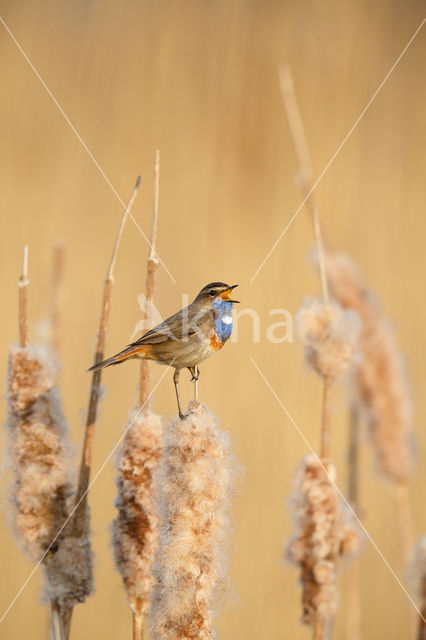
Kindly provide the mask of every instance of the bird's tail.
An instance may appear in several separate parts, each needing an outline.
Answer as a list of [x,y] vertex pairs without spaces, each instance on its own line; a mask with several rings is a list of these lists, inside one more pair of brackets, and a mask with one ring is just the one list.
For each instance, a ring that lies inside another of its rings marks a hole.
[[94,371],[103,368],[119,364],[129,359],[138,358],[145,358],[147,351],[147,346],[137,345],[131,345],[125,349],[117,354],[111,357],[97,363],[90,367],[88,371]]

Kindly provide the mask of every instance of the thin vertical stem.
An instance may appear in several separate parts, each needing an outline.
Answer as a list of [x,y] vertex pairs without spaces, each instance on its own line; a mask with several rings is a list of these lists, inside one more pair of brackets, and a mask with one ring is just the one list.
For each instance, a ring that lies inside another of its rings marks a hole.
[[133,640],[143,640],[143,617],[133,612],[132,611],[133,627]]
[[[83,534],[87,524],[82,516],[85,510],[87,501],[87,491],[89,483],[92,460],[94,433],[97,415],[97,410],[100,394],[100,388],[102,369],[93,371],[89,400],[82,454],[80,466],[78,485],[75,500],[76,509],[71,522],[73,534],[77,536]],[[127,205],[124,211],[116,238],[106,277],[104,281],[100,320],[95,351],[95,364],[103,360],[108,328],[112,296],[112,290],[114,279],[113,274],[119,245],[126,220],[140,185],[140,176],[139,176]]]
[[[75,510],[69,524],[71,534],[75,537],[81,537],[88,534],[89,522],[86,513],[87,498],[93,453],[94,434],[96,422],[98,404],[100,396],[101,368],[93,372],[90,391],[88,409],[79,472],[77,489],[74,499]],[[139,188],[141,180],[139,175],[134,188],[123,213],[103,287],[103,293],[99,326],[95,351],[95,364],[103,360],[108,328],[114,278],[113,273],[118,249],[125,223]],[[72,609],[66,612],[65,637],[68,640],[71,626]]]
[[425,623],[426,617],[426,573],[422,579],[422,595],[421,616],[419,616],[419,622],[418,627],[417,640],[426,640],[426,621]]
[[349,421],[350,421],[349,430],[348,461],[348,499],[351,505],[357,514],[358,510],[359,492],[359,408],[356,402],[351,403]]
[[60,611],[58,606],[56,602],[51,601],[50,605],[51,623],[51,640],[65,640],[65,635],[63,627],[62,622]]
[[28,342],[28,313],[27,315],[28,299],[27,292],[29,283],[28,274],[28,246],[24,245],[23,251],[21,275],[18,284],[19,289],[18,310],[19,332],[19,343],[22,348],[26,347]]
[[331,427],[330,423],[331,411],[331,380],[327,377],[323,377],[323,390],[322,413],[321,434],[320,457],[322,459],[328,459],[330,456],[330,451]]
[[319,620],[317,620],[314,626],[313,633],[313,640],[323,640],[324,636],[324,625],[323,621]]
[[317,248],[322,292],[323,298],[326,303],[329,301],[329,294],[325,263],[324,245],[318,211],[312,191],[313,189],[311,161],[302,119],[295,95],[293,79],[290,68],[284,64],[279,71],[280,85],[285,109],[294,146],[300,169],[299,180],[302,192],[311,213],[314,235]]
[[50,305],[50,340],[53,352],[58,356],[60,349],[60,327],[62,311],[62,303],[63,293],[62,289],[65,261],[65,246],[61,243],[54,245],[53,252],[51,282]]
[[[155,286],[155,277],[159,261],[156,255],[156,251],[155,247],[156,243],[158,214],[159,192],[160,158],[160,153],[158,149],[155,154],[154,177],[154,200],[151,230],[151,247],[148,259],[147,266],[145,294],[145,317],[144,330],[145,332],[152,328],[152,314]],[[149,410],[149,403],[148,399],[149,393],[149,364],[147,360],[142,360],[140,372],[139,393],[139,402],[140,406],[144,406],[144,411]]]
[[397,518],[400,534],[403,558],[402,558],[404,566],[408,563],[412,553],[413,537],[411,514],[411,509],[409,501],[409,495],[407,483],[403,481],[394,484],[394,497],[396,506]]
[[[349,427],[348,466],[348,500],[356,515],[359,515],[359,406],[354,402],[350,406]],[[359,560],[355,557],[352,561],[351,565],[347,567],[347,576],[346,580],[347,590],[347,603],[348,601],[346,620],[346,635],[349,640],[361,640],[361,615],[360,592],[360,573]]]

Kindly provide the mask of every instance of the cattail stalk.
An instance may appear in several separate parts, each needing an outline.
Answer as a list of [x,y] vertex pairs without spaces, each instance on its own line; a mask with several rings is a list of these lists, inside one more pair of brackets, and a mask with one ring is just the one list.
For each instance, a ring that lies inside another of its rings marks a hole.
[[[92,377],[82,453],[77,490],[75,497],[76,510],[73,515],[72,522],[73,535],[80,536],[86,529],[88,524],[83,514],[86,510],[87,496],[92,460],[94,435],[100,391],[102,369],[97,369],[93,372]],[[123,213],[103,287],[103,293],[99,326],[96,343],[94,363],[98,363],[103,359],[108,329],[114,278],[114,270],[118,249],[125,223],[140,186],[140,177],[138,177],[134,189]]]
[[[336,305],[330,304],[328,283],[325,265],[325,254],[319,215],[313,193],[311,162],[302,120],[295,95],[292,76],[289,67],[281,67],[280,72],[280,81],[283,100],[296,153],[300,167],[299,182],[306,202],[311,214],[314,236],[317,249],[323,302],[312,301],[299,311],[298,318],[299,333],[306,346],[306,357],[323,380],[321,431],[319,459],[305,460],[299,492],[299,535],[291,557],[301,566],[303,591],[303,621],[312,627],[314,640],[323,640],[337,609],[336,575],[340,558],[344,551],[345,529],[339,514],[337,490],[328,476],[335,473],[330,461],[331,449],[331,391],[334,380],[349,369],[355,357],[358,333],[357,321]],[[299,543],[299,554],[295,550]]]
[[[155,277],[159,262],[157,257],[155,248],[156,244],[159,194],[160,156],[159,150],[157,150],[155,155],[154,176],[154,199],[152,223],[151,228],[150,251],[147,266],[145,294],[145,322],[144,331],[151,329],[152,321],[152,310],[155,287]],[[139,390],[139,404],[147,410],[149,409],[148,402],[149,378],[149,362],[146,360],[142,360],[141,364]]]
[[[280,83],[283,101],[294,146],[300,169],[298,180],[307,205],[310,211],[318,257],[322,295],[325,304],[329,303],[329,295],[325,261],[324,245],[318,209],[313,193],[311,161],[302,119],[296,98],[290,66],[284,65],[279,70]],[[321,443],[320,456],[326,458],[330,456],[330,401],[331,381],[325,376],[323,380],[323,403],[321,429]]]
[[320,300],[308,299],[298,313],[296,319],[296,328],[299,337],[305,345],[306,360],[323,379],[322,423],[320,457],[312,456],[303,460],[295,500],[296,524],[297,532],[294,543],[290,544],[290,557],[301,569],[303,615],[302,621],[312,627],[313,638],[319,640],[325,637],[337,607],[336,577],[339,564],[340,552],[347,530],[340,513],[337,489],[334,483],[335,471],[330,459],[331,388],[334,381],[349,372],[356,361],[359,326],[358,318],[353,312],[345,310],[335,303],[326,304]]
[[61,243],[57,243],[53,249],[52,271],[51,278],[50,305],[50,343],[52,352],[59,356],[60,350],[60,328],[62,312],[63,292],[63,281],[65,266],[65,246]]
[[359,545],[359,537],[352,524],[347,511],[343,508],[335,484],[336,472],[333,464],[328,461],[321,461],[316,455],[309,455],[303,459],[298,472],[293,497],[293,506],[295,517],[295,531],[287,549],[289,559],[300,567],[302,587],[302,621],[312,628],[314,640],[321,640],[327,634],[338,607],[337,572],[343,558],[355,552]]
[[[314,189],[312,177],[312,167],[308,145],[302,119],[295,95],[294,86],[291,70],[288,66],[282,66],[279,73],[282,95],[291,134],[300,169],[298,180],[307,205],[311,212],[318,259],[319,270],[324,302],[327,303],[329,299],[329,287],[327,276],[324,245],[318,211],[314,194]],[[348,580],[351,604],[349,608],[348,619],[348,636],[353,640],[360,640],[360,593],[357,560],[355,559],[348,571]],[[320,457],[328,458],[330,454],[329,446],[330,442],[330,399],[331,381],[325,377],[323,383],[323,407]],[[349,477],[353,488],[358,485],[357,443],[352,438],[349,459]],[[358,438],[358,429],[355,434],[351,430],[351,437]],[[322,635],[322,631],[316,631]]]
[[418,640],[426,640],[426,573],[423,577],[421,586],[422,594],[422,599],[421,616],[419,616],[418,630],[418,634],[417,636]]
[[[360,518],[359,499],[359,431],[360,425],[359,406],[353,401],[350,407],[349,424],[349,429],[347,491],[348,501],[357,517]],[[361,640],[361,617],[360,594],[360,570],[358,557],[355,557],[350,565],[347,569],[346,576],[347,599],[348,605],[346,609],[346,637],[352,640]]]
[[320,458],[327,459],[330,457],[331,423],[330,417],[331,411],[331,393],[332,379],[326,375],[323,380],[323,391],[322,408],[321,435]]
[[112,524],[112,538],[115,563],[120,573],[132,613],[133,621],[133,640],[142,640],[144,619],[148,611],[153,583],[153,562],[158,543],[158,519],[153,490],[153,475],[161,459],[163,430],[161,417],[151,412],[138,408],[130,416],[118,464],[118,477],[117,481],[118,495],[116,502],[118,513]]
[[228,433],[220,428],[213,414],[202,404],[191,403],[184,419],[176,418],[169,423],[166,433],[161,466],[155,478],[161,526],[160,533],[160,546],[155,568],[157,580],[154,588],[151,612],[151,629],[154,640],[186,640],[193,638],[199,640],[209,640],[214,637],[213,620],[218,592],[225,576],[224,548],[228,532],[228,512],[233,472]]
[[62,640],[65,616],[69,608],[81,600],[81,592],[91,592],[91,556],[89,547],[82,545],[77,552],[68,542],[64,526],[72,505],[73,481],[68,429],[62,410],[58,391],[54,384],[55,366],[43,352],[27,345],[27,292],[28,282],[27,271],[28,253],[25,249],[22,273],[19,283],[19,321],[20,345],[11,349],[9,359],[8,391],[9,413],[8,419],[9,437],[9,455],[15,478],[11,493],[15,532],[21,545],[34,562],[41,562],[45,580],[44,593],[51,606],[52,631]]
[[56,602],[51,602],[51,614],[50,618],[51,630],[51,640],[63,640],[65,634],[62,620],[59,608]]
[[348,464],[348,485],[347,489],[348,501],[357,514],[359,510],[359,442],[360,414],[358,405],[353,401],[350,407],[349,424]]
[[[117,480],[118,494],[116,502],[118,513],[112,524],[112,536],[115,561],[117,568],[121,575],[132,613],[133,621],[133,640],[142,640],[144,619],[148,610],[153,582],[153,564],[158,542],[158,519],[153,492],[153,475],[159,463],[161,455],[163,430],[161,417],[153,413],[149,407],[149,361],[142,360],[140,371],[139,390],[139,405],[130,416],[118,464],[119,475]],[[150,250],[147,264],[145,317],[144,330],[148,331],[152,324],[152,311],[155,289],[155,277],[158,264],[156,253],[156,244],[158,212],[160,156],[158,149],[155,156],[154,177],[154,201],[151,234]]]
[[315,242],[317,247],[321,285],[324,301],[327,303],[329,299],[329,295],[324,253],[324,244],[318,210],[313,192],[312,171],[311,161],[304,128],[294,89],[294,85],[291,71],[289,66],[284,65],[279,68],[280,83],[283,101],[294,146],[300,169],[300,173],[298,179],[301,189],[311,213]]
[[[90,531],[90,515],[87,502],[87,497],[93,453],[94,435],[100,391],[102,370],[98,369],[93,372],[90,391],[88,408],[77,487],[74,498],[74,508],[67,528],[69,539],[73,541],[77,564],[83,548],[90,545],[89,535]],[[138,177],[134,189],[123,213],[103,287],[103,293],[99,326],[95,351],[95,364],[103,359],[108,328],[114,278],[114,270],[118,249],[125,223],[140,186],[140,177]],[[73,606],[67,611],[67,616],[64,626],[65,638],[69,637]],[[81,592],[81,603],[90,594],[90,590],[86,593]]]
[[19,334],[19,345],[23,348],[27,345],[28,335],[28,315],[27,311],[28,301],[28,287],[29,283],[28,274],[28,246],[24,245],[23,254],[21,275],[19,281],[18,312]]
[[412,519],[408,491],[408,485],[413,463],[413,433],[411,400],[394,334],[389,324],[381,314],[376,301],[364,284],[353,261],[346,255],[333,253],[329,250],[326,255],[326,265],[329,284],[332,295],[345,309],[355,310],[361,318],[362,328],[360,336],[361,362],[354,380],[354,386],[358,402],[368,422],[371,437],[380,469],[384,476],[390,481],[395,501],[404,560],[408,559],[412,545]]

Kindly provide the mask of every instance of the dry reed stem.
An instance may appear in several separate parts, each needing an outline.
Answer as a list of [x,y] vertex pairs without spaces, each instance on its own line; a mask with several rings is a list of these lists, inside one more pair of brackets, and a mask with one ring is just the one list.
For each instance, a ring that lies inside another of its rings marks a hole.
[[19,339],[20,347],[24,347],[27,345],[28,337],[28,332],[27,305],[28,307],[27,292],[29,283],[28,274],[28,247],[26,244],[23,249],[23,254],[21,275],[19,281],[18,308]]
[[143,620],[144,620],[143,616],[133,613],[133,617],[132,620],[133,624],[132,629],[132,636],[133,640],[143,640]]
[[294,83],[289,65],[282,65],[279,70],[280,85],[284,105],[295,150],[300,168],[300,173],[298,176],[298,181],[301,187],[302,193],[311,212],[314,235],[318,253],[320,276],[323,299],[326,304],[329,300],[329,295],[324,254],[324,245],[319,215],[315,200],[313,193],[312,170],[311,161],[304,128],[294,89]]
[[215,634],[212,626],[217,594],[226,574],[224,548],[228,532],[228,509],[233,476],[233,471],[228,434],[220,428],[214,416],[204,405],[191,403],[185,419],[175,419],[168,426],[166,434],[161,465],[155,477],[160,515],[160,546],[155,568],[157,582],[154,587],[151,611],[151,627],[154,640],[210,640]]
[[[148,259],[147,268],[145,294],[145,317],[144,330],[145,332],[152,328],[152,310],[155,288],[155,277],[159,262],[155,251],[156,244],[158,213],[159,191],[160,159],[160,153],[158,149],[155,154],[154,177],[154,195],[153,218],[152,216],[150,251]],[[142,359],[140,371],[139,398],[139,404],[147,411],[149,408],[148,396],[149,378],[149,362]]]
[[64,640],[65,636],[61,617],[58,605],[54,602],[51,602],[51,613],[50,617],[51,627],[51,640]]
[[322,418],[321,425],[321,435],[320,458],[325,459],[330,458],[331,430],[331,391],[332,379],[328,377],[324,377],[323,384]]
[[[359,409],[357,403],[352,403],[350,409],[350,418],[348,457],[348,487],[347,492],[348,500],[356,515],[360,518],[359,497]],[[361,613],[360,590],[360,574],[359,559],[355,557],[353,561],[347,569],[346,581],[347,591],[347,601],[349,604],[346,611],[346,637],[351,640],[361,640]]]
[[311,455],[304,458],[299,469],[293,496],[293,503],[295,522],[295,533],[288,546],[288,558],[300,567],[302,588],[302,622],[310,626],[314,633],[313,638],[322,639],[333,619],[337,610],[338,600],[336,577],[342,558],[356,552],[359,546],[359,536],[354,527],[349,514],[340,502],[337,490],[333,482],[336,474],[334,466],[329,461],[321,461],[315,456]]
[[426,621],[425,623],[426,617],[426,575],[424,575],[422,582],[422,598],[421,617],[419,616],[418,630],[418,634],[417,636],[418,640],[426,640]]
[[[93,372],[90,393],[80,468],[77,490],[75,497],[75,504],[76,508],[72,520],[72,532],[75,537],[87,534],[88,527],[87,496],[92,460],[94,433],[97,415],[97,410],[100,394],[100,388],[102,369],[98,369]],[[114,278],[113,273],[119,245],[126,220],[130,211],[140,185],[140,178],[139,176],[122,216],[106,277],[103,286],[103,294],[99,326],[95,351],[95,364],[103,360],[108,327]]]
[[330,458],[331,398],[331,388],[333,381],[345,375],[350,372],[357,360],[358,346],[359,322],[357,316],[352,311],[343,310],[337,303],[325,303],[320,300],[307,298],[297,314],[296,319],[296,329],[298,336],[305,345],[305,355],[308,362],[323,379],[323,393],[320,458]]
[[393,485],[393,491],[399,531],[399,536],[401,541],[402,555],[404,563],[406,563],[410,556],[412,548],[413,532],[412,518],[408,487],[407,483],[403,481],[404,482],[398,482]]
[[133,616],[135,635],[137,628],[142,634],[142,623],[149,606],[151,590],[153,585],[153,563],[158,541],[158,520],[153,489],[153,474],[159,463],[161,455],[163,430],[161,417],[149,411],[142,414],[138,409],[129,418],[129,427],[126,433],[119,461],[119,473],[117,481],[118,495],[116,502],[118,513],[112,524],[112,536],[115,561],[117,568],[121,575]]
[[52,271],[51,276],[50,309],[50,341],[52,352],[59,356],[60,351],[60,328],[62,312],[63,296],[63,281],[65,266],[65,246],[61,243],[57,243],[53,249]]
[[348,488],[347,490],[348,500],[354,510],[358,515],[359,509],[359,433],[360,423],[359,408],[356,403],[352,403],[350,407],[349,424],[348,466]]
[[361,620],[360,583],[361,585],[360,574],[360,569],[359,558],[356,556],[346,570],[346,598],[347,602],[346,613],[346,637],[349,640],[361,640],[362,636]]

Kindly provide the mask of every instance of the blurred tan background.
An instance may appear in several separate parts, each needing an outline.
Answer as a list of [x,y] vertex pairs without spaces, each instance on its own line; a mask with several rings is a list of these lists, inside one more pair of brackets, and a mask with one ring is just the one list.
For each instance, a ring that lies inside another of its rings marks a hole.
[[[287,502],[294,470],[308,449],[248,359],[252,355],[312,445],[318,445],[321,384],[305,367],[299,344],[270,345],[265,336],[272,309],[284,307],[295,313],[304,295],[318,294],[318,280],[308,261],[313,236],[307,214],[302,211],[252,285],[248,281],[302,200],[294,181],[297,166],[280,95],[277,68],[282,61],[290,63],[311,150],[315,176],[319,175],[423,18],[423,2],[358,1],[189,0],[148,2],[97,0],[2,2],[0,13],[121,196],[126,201],[139,172],[144,182],[132,212],[146,234],[150,231],[154,150],[161,149],[160,207],[158,250],[177,284],[160,268],[156,304],[165,317],[179,308],[182,292],[194,296],[207,281],[239,282],[238,299],[260,313],[262,342],[254,345],[250,318],[241,318],[238,340],[202,366],[201,395],[229,429],[245,473],[234,508],[231,574],[234,592],[217,622],[222,640],[299,639],[311,637],[298,621],[300,613],[297,571],[283,562],[283,545],[292,528]],[[1,358],[5,380],[8,349],[17,339],[17,286],[22,246],[29,243],[31,339],[37,340],[47,313],[52,247],[58,238],[67,245],[61,383],[66,413],[78,456],[90,379],[85,370],[92,361],[103,280],[122,207],[4,28],[0,24],[0,158],[1,235],[0,248],[2,317]],[[353,255],[395,325],[411,379],[416,406],[417,465],[411,493],[416,532],[426,531],[424,446],[426,359],[424,275],[426,266],[424,192],[426,127],[424,69],[426,34],[423,28],[315,191],[324,225],[333,245]],[[114,514],[114,464],[110,461],[90,492],[96,557],[96,595],[75,610],[73,638],[130,638],[131,616],[111,556],[109,526]],[[363,630],[365,639],[407,639],[411,606],[373,547],[367,543],[361,557]],[[143,289],[148,244],[129,220],[119,252],[107,352],[114,353],[125,345],[140,317],[137,296]],[[367,528],[394,569],[403,570],[391,494],[377,473],[367,437],[362,445],[362,500]],[[113,448],[135,400],[138,366],[134,361],[104,374],[105,391],[96,438],[95,471]],[[46,638],[47,614],[40,604],[40,572],[35,574],[0,626],[0,638]],[[9,532],[6,507],[1,510],[0,549],[1,560],[0,615],[33,569]],[[334,391],[333,447],[341,488],[345,488],[347,421],[344,389]],[[171,373],[156,391],[155,409],[169,417],[176,411]],[[342,575],[340,608],[335,625],[335,638],[345,638],[345,589]],[[9,475],[3,454],[1,491],[4,504]],[[186,376],[181,391],[188,400],[193,392]],[[6,416],[5,382],[1,413]],[[153,367],[153,382],[164,371]],[[0,445],[5,450],[5,433],[2,429]]]

